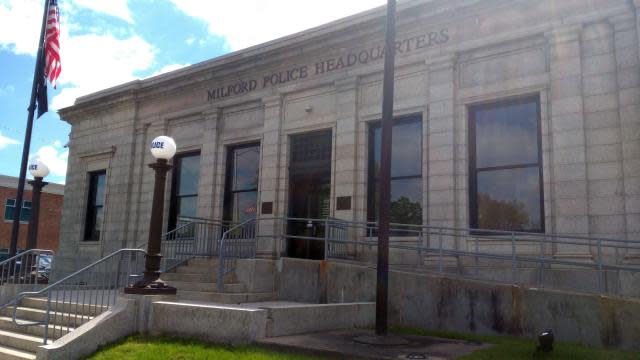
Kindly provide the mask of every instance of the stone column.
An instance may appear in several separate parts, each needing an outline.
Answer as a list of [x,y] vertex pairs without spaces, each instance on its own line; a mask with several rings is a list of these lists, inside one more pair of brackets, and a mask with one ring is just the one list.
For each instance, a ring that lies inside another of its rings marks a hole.
[[[427,195],[423,200],[423,208],[425,212],[423,219],[424,223],[433,226],[454,227],[456,223],[455,212],[456,201],[455,197],[456,185],[455,160],[455,57],[449,56],[428,61],[428,120],[423,123],[423,134],[426,130],[423,147],[427,147],[427,153],[423,161],[423,176],[426,176]],[[449,237],[445,237],[442,244],[446,248],[459,248],[456,239]],[[440,244],[432,244],[433,247]]]
[[[580,38],[581,28],[574,27],[557,30],[546,34],[549,42],[551,126],[552,134],[550,162],[552,171],[551,186],[555,222],[553,232],[580,235],[589,235],[588,200],[585,136],[582,89],[582,68]],[[564,255],[571,255],[577,252],[573,246],[559,246],[553,252]],[[581,249],[580,253],[586,255],[587,249]]]
[[[640,28],[640,20],[632,14],[626,14],[613,19],[616,65],[617,70],[618,108],[620,120],[622,151],[622,161],[624,188],[622,192],[625,201],[626,223],[627,239],[640,239],[640,120],[639,116],[640,112],[640,46],[638,32]],[[636,14],[640,14],[640,0],[636,0],[637,9]],[[635,250],[634,257],[640,257],[640,252]]]
[[216,186],[216,171],[218,167],[218,145],[219,141],[218,137],[219,131],[220,113],[220,109],[215,106],[203,112],[204,130],[200,161],[200,178],[198,190],[198,216],[211,219],[214,219],[214,210],[216,206],[221,204],[221,197],[215,192]]
[[622,154],[620,124],[618,109],[618,91],[616,67],[616,56],[614,47],[613,28],[607,21],[587,25],[582,31],[582,74],[584,105],[584,116],[586,147],[586,156],[589,198],[588,205],[590,236],[624,238],[626,230],[625,226],[624,185],[622,169]]
[[[280,95],[263,98],[264,110],[264,118],[263,137],[261,145],[261,165],[259,187],[259,197],[258,212],[260,217],[267,219],[259,221],[259,233],[258,256],[265,258],[275,258],[279,252],[284,251],[284,240],[279,237],[283,225],[282,221],[271,219],[286,216],[286,207],[280,192],[280,144],[282,99]],[[267,203],[271,203],[271,214],[265,214],[261,212],[269,207]]]
[[[348,78],[336,82],[336,125],[335,164],[334,168],[335,174],[335,183],[334,198],[335,209],[334,217],[350,221],[356,219],[356,213],[355,200],[357,195],[357,170],[366,171],[363,169],[358,169],[357,164],[358,156],[364,158],[365,154],[357,153],[357,134],[356,130],[357,122],[357,94],[358,78]],[[349,209],[343,210],[338,210],[337,201],[338,197],[350,198],[350,205]]]

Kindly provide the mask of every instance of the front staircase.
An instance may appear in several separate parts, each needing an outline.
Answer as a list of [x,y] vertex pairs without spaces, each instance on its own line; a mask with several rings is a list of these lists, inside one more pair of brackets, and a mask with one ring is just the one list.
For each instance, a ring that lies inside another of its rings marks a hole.
[[184,265],[180,266],[169,272],[161,275],[161,279],[177,289],[177,301],[206,302],[233,304],[259,302],[276,300],[276,292],[266,292],[262,293],[248,292],[246,284],[239,282],[235,272],[228,273],[224,279],[224,292],[218,292],[216,283],[218,267],[218,261],[214,258],[195,258],[190,260]]
[[[13,307],[9,307],[0,311],[0,360],[29,359],[36,359],[37,347],[43,345],[45,326],[41,324],[25,326],[20,324],[45,321],[47,302],[46,298],[27,298],[21,300],[16,312],[16,322],[13,321]],[[94,318],[94,314],[103,311],[94,307],[90,308],[77,303],[61,302],[52,301],[52,311],[50,315],[49,336],[48,344],[72,331],[76,328]]]

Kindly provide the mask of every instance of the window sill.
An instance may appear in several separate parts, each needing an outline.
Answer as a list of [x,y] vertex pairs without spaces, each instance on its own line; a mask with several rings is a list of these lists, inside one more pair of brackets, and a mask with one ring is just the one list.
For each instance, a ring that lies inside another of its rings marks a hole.
[[[19,223],[22,225],[30,224],[29,223],[29,221],[20,221]],[[7,223],[13,223],[13,220],[8,220],[4,219],[4,222]]]

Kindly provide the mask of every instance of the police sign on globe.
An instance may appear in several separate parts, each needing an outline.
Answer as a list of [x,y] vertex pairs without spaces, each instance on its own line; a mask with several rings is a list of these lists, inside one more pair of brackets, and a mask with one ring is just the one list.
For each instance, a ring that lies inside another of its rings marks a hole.
[[169,160],[175,155],[176,151],[176,146],[175,142],[171,137],[165,136],[158,136],[152,141],[150,150],[153,156],[158,159],[162,159]]

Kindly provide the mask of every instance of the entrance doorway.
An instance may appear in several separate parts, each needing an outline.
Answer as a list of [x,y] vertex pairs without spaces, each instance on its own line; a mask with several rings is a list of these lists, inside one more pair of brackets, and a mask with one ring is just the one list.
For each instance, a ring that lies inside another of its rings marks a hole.
[[[288,224],[287,256],[291,257],[311,259],[324,259],[324,242],[319,239],[324,239],[324,219],[328,218],[330,214],[331,155],[332,139],[331,130],[327,130],[291,136],[289,176],[289,200],[288,215],[292,218],[317,219],[308,221],[298,220],[290,220]],[[314,240],[309,238],[316,238],[320,240]]]

